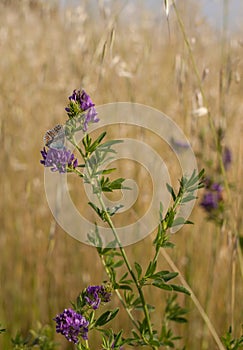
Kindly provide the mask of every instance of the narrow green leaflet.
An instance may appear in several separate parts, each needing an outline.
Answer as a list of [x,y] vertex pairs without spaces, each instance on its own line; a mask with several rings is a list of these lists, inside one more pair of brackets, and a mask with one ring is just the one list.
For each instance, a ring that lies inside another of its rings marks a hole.
[[107,311],[100,316],[96,321],[95,323],[95,327],[100,326],[102,326],[111,321],[116,316],[119,311],[119,308],[117,308],[112,311]]

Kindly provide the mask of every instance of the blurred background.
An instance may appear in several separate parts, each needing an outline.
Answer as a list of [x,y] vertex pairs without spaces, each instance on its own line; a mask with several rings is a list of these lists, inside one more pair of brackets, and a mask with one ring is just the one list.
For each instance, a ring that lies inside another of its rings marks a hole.
[[[52,319],[73,301],[80,291],[88,285],[101,283],[106,277],[95,249],[73,239],[56,224],[49,209],[44,193],[43,169],[39,162],[45,131],[66,120],[64,108],[73,89],[83,87],[97,105],[118,101],[138,102],[158,109],[170,116],[183,130],[193,146],[200,168],[204,167],[209,175],[221,182],[220,173],[216,168],[217,156],[207,116],[199,108],[203,107],[193,67],[174,12],[171,7],[167,21],[162,1],[74,1],[0,0],[0,96],[1,189],[0,216],[1,229],[0,242],[0,323],[8,332],[0,337],[0,349],[11,349],[11,338],[19,331],[25,335],[30,328],[35,328],[38,322],[54,325]],[[240,336],[243,311],[242,303],[243,291],[242,278],[231,237],[235,226],[242,236],[242,115],[243,111],[242,98],[243,89],[242,78],[243,67],[242,56],[242,5],[240,1],[189,1],[178,1],[178,11],[184,24],[186,32],[215,124],[222,133],[223,142],[231,151],[233,160],[227,173],[230,184],[231,202],[225,204],[225,217],[230,217],[234,225],[218,225],[213,221],[207,221],[207,215],[200,206],[200,197],[191,216],[194,226],[185,227],[172,237],[175,247],[169,254],[197,296],[220,336],[224,334],[233,322],[235,335]],[[189,309],[187,325],[175,326],[175,331],[184,338],[177,344],[181,349],[184,343],[188,349],[217,349],[199,312],[189,297],[179,296],[180,304]],[[145,240],[127,248],[131,261],[136,260],[145,266],[152,252],[150,236]],[[87,201],[76,190],[80,184],[74,179],[70,179],[70,186],[74,200],[83,211]],[[107,131],[109,137],[141,137],[141,130],[111,130]],[[135,176],[142,189],[147,182],[147,174],[134,168],[129,176]],[[150,298],[163,310],[166,293],[159,291]],[[122,312],[116,327],[128,332],[131,327]],[[150,134],[146,139],[159,151],[162,146]],[[71,344],[57,336],[62,349],[72,349]],[[135,209],[138,216],[144,211],[144,201],[138,202]],[[173,169],[173,157],[164,155],[168,168]],[[119,175],[126,177],[126,170],[122,165],[119,169]],[[161,257],[161,267],[169,268],[166,261]],[[175,173],[173,180],[176,185],[179,174]],[[119,305],[119,301],[114,296],[113,305]],[[232,309],[232,297],[237,307]],[[98,339],[94,338],[94,346],[98,346]]]

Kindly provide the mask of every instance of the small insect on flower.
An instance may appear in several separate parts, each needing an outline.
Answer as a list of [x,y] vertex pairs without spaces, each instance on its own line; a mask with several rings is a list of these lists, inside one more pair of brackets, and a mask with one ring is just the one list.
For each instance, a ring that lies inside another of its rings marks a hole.
[[45,133],[44,138],[43,138],[45,146],[46,146],[53,149],[61,149],[64,147],[65,137],[65,133],[64,128],[62,125],[58,124],[53,128],[49,130]]

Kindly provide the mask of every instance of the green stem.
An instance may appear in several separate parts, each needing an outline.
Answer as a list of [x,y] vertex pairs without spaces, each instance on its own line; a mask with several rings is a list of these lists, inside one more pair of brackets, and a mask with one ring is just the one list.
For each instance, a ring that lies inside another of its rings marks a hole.
[[90,350],[90,349],[89,345],[88,340],[83,341],[83,340],[77,344],[77,350]]
[[[138,280],[137,280],[135,275],[130,264],[124,249],[122,246],[116,230],[114,225],[112,221],[101,196],[101,193],[96,193],[97,197],[104,212],[105,213],[106,221],[111,229],[116,240],[123,258],[126,266],[137,288],[142,304],[146,321],[148,327],[149,333],[151,340],[153,337],[153,332],[150,320],[148,309],[145,300],[143,292]],[[87,158],[84,154],[81,149],[76,143],[73,137],[70,141],[78,150],[82,157],[85,163],[86,165],[87,163]],[[89,170],[89,166],[87,166],[86,169],[88,173],[88,175],[91,179],[91,175]],[[130,312],[128,313],[131,319],[134,320]],[[157,346],[152,346],[152,349],[157,350]],[[143,336],[141,333],[141,335],[146,343],[147,341]],[[138,328],[137,324],[135,328]],[[120,300],[122,299],[120,295]],[[126,309],[128,312],[127,308]]]
[[76,148],[82,157],[85,162],[85,156],[82,150],[76,142],[74,137],[72,135],[72,138],[68,139],[71,144]]
[[[139,327],[131,312],[127,306],[126,305],[118,289],[115,289],[115,291],[121,303],[125,309],[128,315],[136,329],[140,332]],[[109,278],[111,279],[111,274],[109,268],[107,266],[103,256],[101,255],[99,255],[101,259],[102,263]]]
[[[123,258],[126,266],[137,288],[141,301],[143,307],[144,313],[148,328],[151,339],[153,338],[153,333],[151,324],[148,310],[147,306],[142,289],[135,275],[129,262],[128,258],[124,249],[122,246],[119,238],[114,225],[111,219],[109,214],[106,209],[105,205],[101,196],[99,192],[97,195],[101,206],[106,215],[106,221],[110,227],[116,240]],[[153,346],[152,345],[152,349],[157,349],[157,347]]]
[[[172,207],[172,211],[174,212],[174,215],[176,215],[176,211],[178,206],[180,205],[183,198],[184,193],[184,189],[182,188],[181,187],[180,191],[177,196]],[[160,250],[160,246],[155,250],[155,254],[153,259],[153,263],[157,263],[158,258]],[[166,232],[168,228],[166,221],[165,222],[163,218],[159,225],[163,225],[162,229],[164,233],[165,232]],[[165,216],[166,218],[166,215]]]

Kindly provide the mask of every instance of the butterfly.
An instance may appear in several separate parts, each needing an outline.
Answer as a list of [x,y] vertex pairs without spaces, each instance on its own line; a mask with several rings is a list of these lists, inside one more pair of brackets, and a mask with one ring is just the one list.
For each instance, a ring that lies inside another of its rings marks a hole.
[[62,125],[58,124],[53,128],[49,130],[45,133],[44,138],[43,138],[45,146],[55,149],[61,149],[64,147],[65,137],[65,133],[64,129]]

